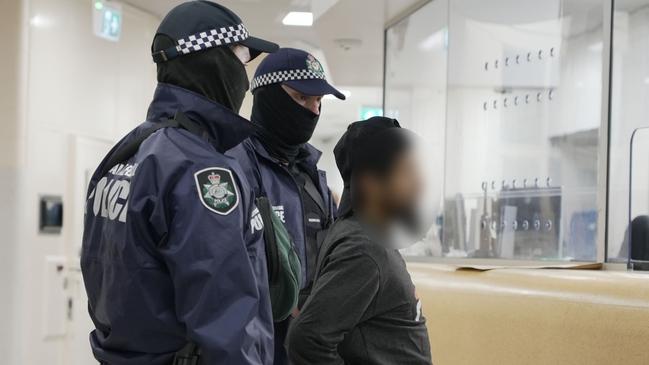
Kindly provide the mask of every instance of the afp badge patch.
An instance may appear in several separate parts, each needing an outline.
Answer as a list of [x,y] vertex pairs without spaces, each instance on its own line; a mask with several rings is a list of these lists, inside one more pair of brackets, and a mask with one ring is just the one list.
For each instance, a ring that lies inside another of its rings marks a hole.
[[227,215],[233,211],[239,205],[239,195],[233,175],[231,171],[223,168],[211,167],[197,172],[194,176],[196,181],[199,197],[202,203],[210,210],[218,214]]
[[313,56],[309,54],[306,61],[307,69],[313,73],[324,77],[324,69],[320,62]]

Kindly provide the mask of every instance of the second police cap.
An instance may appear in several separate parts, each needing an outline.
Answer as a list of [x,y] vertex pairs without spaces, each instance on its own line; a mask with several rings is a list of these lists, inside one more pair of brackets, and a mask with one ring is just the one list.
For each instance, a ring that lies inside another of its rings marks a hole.
[[324,70],[320,62],[311,54],[302,50],[291,48],[281,48],[276,52],[267,56],[258,67],[251,83],[251,91],[254,92],[258,88],[273,84],[285,84],[305,95],[314,96],[333,95],[339,99],[346,100],[346,96],[327,82]]
[[240,44],[249,48],[252,60],[262,52],[270,53],[275,52],[279,48],[277,44],[251,36],[240,18],[233,12],[224,6],[210,1],[198,0],[183,3],[172,9],[161,22],[156,33],[156,37],[165,36],[174,42],[173,46],[167,42],[153,42],[152,49],[153,60],[157,63],[165,62],[182,55],[201,51],[213,47]]

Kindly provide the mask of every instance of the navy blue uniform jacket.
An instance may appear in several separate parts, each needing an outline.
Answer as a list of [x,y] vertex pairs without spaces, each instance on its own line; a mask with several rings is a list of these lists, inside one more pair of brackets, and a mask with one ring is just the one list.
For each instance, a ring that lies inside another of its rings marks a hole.
[[[254,193],[258,196],[267,196],[274,211],[284,223],[294,242],[294,246],[301,263],[301,289],[308,289],[311,285],[310,280],[314,275],[319,247],[308,247],[307,229],[314,230],[321,230],[323,226],[327,227],[333,220],[336,210],[335,203],[327,184],[326,173],[316,167],[322,153],[308,143],[300,152],[299,165],[301,170],[308,174],[321,195],[323,201],[327,206],[322,209],[329,214],[328,222],[320,222],[320,217],[308,217],[305,213],[303,198],[297,181],[286,165],[270,155],[258,138],[253,136],[229,151],[228,155],[235,157],[241,164]],[[288,358],[284,347],[284,343],[290,319],[275,324],[275,365],[288,365]]]
[[[261,143],[256,137],[251,137],[228,152],[228,155],[235,157],[241,164],[247,179],[251,184],[254,193],[258,196],[267,196],[272,206],[274,211],[283,222],[294,241],[296,251],[302,264],[301,284],[302,289],[310,286],[307,272],[308,268],[315,268],[316,262],[310,262],[307,253],[307,243],[306,230],[308,224],[312,224],[304,212],[302,197],[297,183],[287,167],[275,158],[271,156]],[[316,167],[322,153],[309,144],[306,144],[301,152],[301,168],[311,177],[319,191],[326,206],[324,209],[328,212],[330,221],[332,221],[336,210],[335,203],[327,184],[326,173]],[[315,253],[317,258],[317,247]]]
[[[96,328],[90,335],[92,349],[99,362],[114,365],[169,365],[175,353],[189,341],[198,344],[202,351],[202,364],[271,364],[273,357],[273,330],[262,233],[263,223],[255,206],[251,189],[238,162],[223,154],[250,135],[250,123],[224,107],[188,90],[160,83],[148,112],[147,121],[130,133],[109,153],[91,179],[87,197],[81,264],[89,302],[89,311]],[[174,116],[178,110],[203,129],[202,136],[177,127],[160,129],[145,140],[131,159],[114,167],[104,176],[98,176],[107,159],[119,146],[132,140],[138,133]]]

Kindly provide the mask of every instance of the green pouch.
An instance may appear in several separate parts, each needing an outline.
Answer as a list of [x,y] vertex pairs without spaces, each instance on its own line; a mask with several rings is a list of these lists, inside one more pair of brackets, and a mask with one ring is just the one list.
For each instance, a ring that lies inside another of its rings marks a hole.
[[264,230],[265,248],[267,261],[271,302],[274,321],[279,322],[285,320],[297,306],[299,297],[301,274],[301,264],[295,251],[293,241],[288,231],[278,216],[273,212],[272,207],[267,197],[262,196],[256,199],[256,203],[264,223]]

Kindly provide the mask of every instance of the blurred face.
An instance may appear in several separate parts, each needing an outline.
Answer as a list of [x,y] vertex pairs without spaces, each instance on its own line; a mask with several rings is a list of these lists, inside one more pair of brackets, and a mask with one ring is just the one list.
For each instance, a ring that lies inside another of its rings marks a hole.
[[362,187],[365,199],[374,201],[373,205],[379,207],[393,220],[403,224],[408,228],[415,230],[417,229],[418,219],[417,213],[418,203],[422,193],[422,179],[418,164],[413,151],[407,151],[397,158],[391,168],[385,176],[365,175]]
[[323,96],[311,96],[305,95],[294,89],[286,85],[282,85],[282,87],[287,94],[299,105],[319,116],[321,103]]

